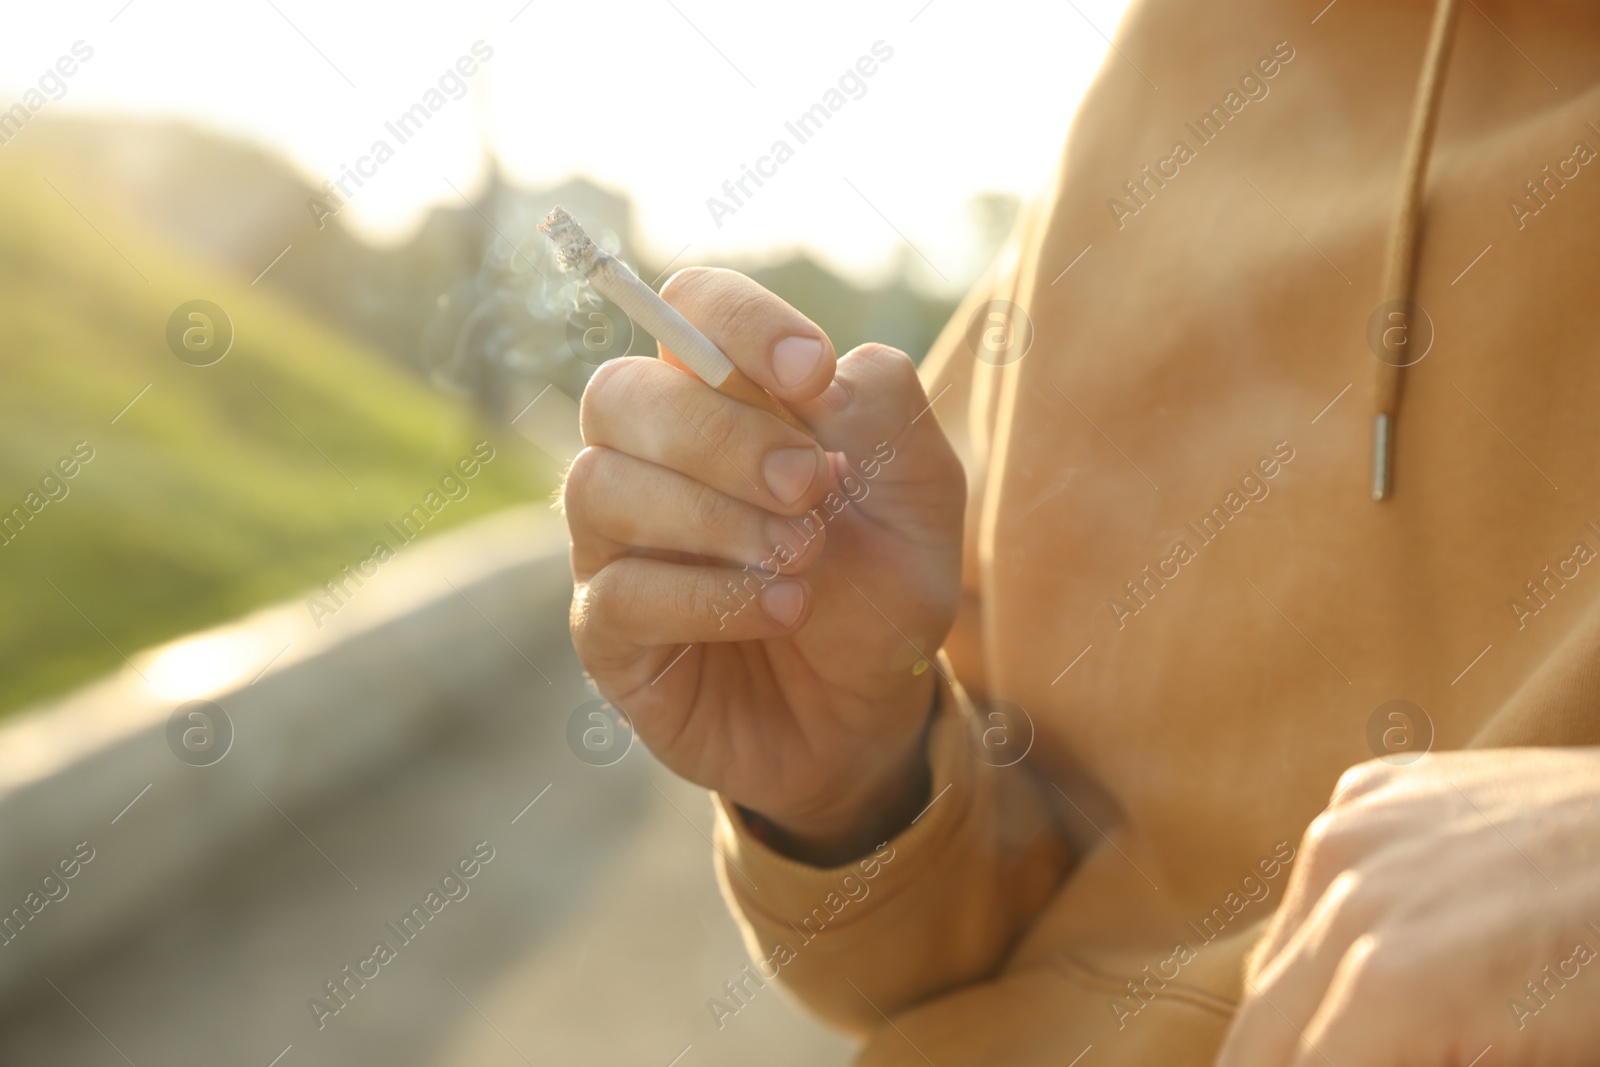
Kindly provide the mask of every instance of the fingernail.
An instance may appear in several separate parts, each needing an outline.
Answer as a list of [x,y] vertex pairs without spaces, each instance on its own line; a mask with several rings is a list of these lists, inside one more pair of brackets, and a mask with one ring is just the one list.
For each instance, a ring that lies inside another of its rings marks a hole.
[[799,582],[787,581],[769,584],[762,592],[763,609],[771,618],[785,628],[791,627],[803,611],[805,600],[804,590]]
[[798,500],[816,477],[818,467],[817,452],[810,448],[784,448],[769,453],[764,462],[764,477],[772,493],[784,504],[791,504]]
[[792,336],[780,340],[773,349],[772,362],[775,376],[783,386],[790,387],[800,384],[812,374],[823,354],[822,342],[814,337]]
[[847,407],[851,400],[851,396],[849,392],[836,377],[823,393],[823,399],[831,410],[835,413],[842,412]]

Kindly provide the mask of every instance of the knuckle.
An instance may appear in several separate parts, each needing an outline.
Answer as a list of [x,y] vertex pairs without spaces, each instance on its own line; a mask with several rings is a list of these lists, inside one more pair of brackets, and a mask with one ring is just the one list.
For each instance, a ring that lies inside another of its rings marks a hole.
[[1392,778],[1396,770],[1394,766],[1380,759],[1372,759],[1348,768],[1340,777],[1335,787],[1332,798],[1334,803],[1348,803],[1380,787]]
[[575,585],[569,611],[569,627],[575,646],[581,657],[590,644],[590,639],[600,624],[596,617],[599,600],[597,584],[601,574],[596,574],[588,582]]
[[1377,898],[1370,879],[1357,869],[1345,868],[1329,882],[1315,905],[1316,911],[1323,914],[1329,929],[1348,931],[1352,937],[1360,933],[1359,927],[1370,913],[1372,904]]
[[709,611],[711,583],[709,579],[697,576],[692,578],[686,576],[685,579],[674,583],[671,596],[673,612],[677,618],[691,619],[703,611]]
[[850,355],[864,365],[873,376],[881,379],[885,385],[898,391],[914,387],[920,391],[921,387],[916,365],[909,355],[902,351],[886,344],[870,342],[857,347]]
[[766,306],[766,291],[745,276],[726,268],[688,267],[676,273],[662,288],[661,296],[705,331],[717,336],[740,332],[759,316]]
[[1416,988],[1413,960],[1419,956],[1416,952],[1406,950],[1393,938],[1369,933],[1357,938],[1346,953],[1340,967],[1348,970],[1351,999],[1369,1003],[1391,1002],[1396,998],[1405,996]]
[[720,334],[735,336],[742,332],[749,333],[751,327],[758,324],[763,311],[767,310],[765,291],[752,284],[748,286],[726,286],[726,291],[710,310],[708,316],[708,328]]
[[587,624],[583,611],[580,592],[575,590],[569,609],[569,631],[575,650],[579,656],[580,660],[587,660],[586,653],[589,645],[586,629]]
[[1325,810],[1310,822],[1304,836],[1304,849],[1309,865],[1325,869],[1328,865],[1345,866],[1345,842],[1348,837],[1348,822],[1342,813],[1334,810]]
[[688,406],[687,416],[694,429],[685,429],[703,447],[707,441],[716,454],[706,456],[708,462],[721,462],[723,456],[733,458],[749,437],[749,423],[745,413],[754,414],[754,409],[748,409],[736,403],[724,401],[720,395],[708,389],[696,390],[696,398]]
[[706,282],[715,269],[701,266],[690,266],[681,269],[673,274],[661,288],[658,294],[668,303],[676,307],[690,299]]
[[732,519],[730,501],[724,494],[702,483],[696,483],[690,491],[691,498],[688,502],[688,520],[690,528],[700,533],[710,533],[722,530]]
[[588,581],[575,588],[571,610],[572,629],[576,632],[588,632],[606,625],[616,578],[614,566],[607,565],[592,575]]
[[602,363],[594,372],[584,390],[580,404],[580,432],[585,444],[593,444],[600,440],[613,414],[635,409],[641,379],[648,357],[622,357]]
[[[617,619],[622,623],[636,623],[653,617],[656,611],[654,602],[657,585],[636,564],[618,568],[623,576],[616,585],[613,597],[613,606]],[[626,561],[631,564],[635,561]]]
[[570,512],[576,507],[581,507],[584,496],[591,490],[598,469],[602,462],[603,446],[587,446],[573,458],[562,481],[561,500],[563,509]]
[[562,489],[561,506],[567,517],[569,529],[587,535],[597,535],[627,544],[634,544],[640,531],[639,509],[628,506],[629,487],[624,457],[615,450],[602,446],[590,446],[577,455],[570,466]]
[[914,376],[916,367],[911,357],[901,350],[879,342],[867,342],[858,347],[855,351],[861,358],[868,359],[890,371],[899,372],[910,371]]
[[[1307,829],[1303,845],[1307,875],[1328,886],[1342,888],[1344,899],[1354,903],[1364,915],[1372,905],[1381,903],[1393,884],[1403,883],[1414,874],[1418,860],[1418,845],[1410,844],[1402,825],[1362,809],[1330,810],[1318,816]],[[1386,877],[1392,871],[1400,877]]]
[[618,560],[609,564],[596,573],[586,585],[583,594],[583,621],[586,629],[605,631],[621,628],[628,620],[636,618],[645,597],[644,587],[635,569],[628,566],[629,560]]
[[868,343],[855,348],[847,357],[852,370],[850,376],[861,392],[886,398],[897,411],[904,410],[908,417],[927,403],[928,399],[916,365],[909,355],[898,349],[879,343]]

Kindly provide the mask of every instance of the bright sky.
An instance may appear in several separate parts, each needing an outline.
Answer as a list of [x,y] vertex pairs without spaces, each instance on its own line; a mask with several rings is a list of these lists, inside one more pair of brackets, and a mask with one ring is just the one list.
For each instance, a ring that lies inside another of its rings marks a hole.
[[[821,0],[785,5],[744,0],[411,0],[390,3],[314,0],[97,0],[91,3],[13,5],[0,38],[0,111],[9,106],[80,38],[95,51],[44,111],[89,110],[187,118],[276,147],[315,183],[336,177],[382,137],[397,151],[357,193],[342,218],[372,240],[398,239],[434,204],[452,199],[480,176],[480,143],[490,141],[515,179],[544,184],[581,173],[633,195],[642,238],[658,258],[745,255],[802,245],[858,276],[884,268],[905,240],[954,285],[964,281],[974,264],[965,203],[981,190],[1033,193],[1050,174],[1075,106],[1101,62],[1127,0],[892,0]],[[480,39],[494,52],[453,99],[403,146],[386,129]],[[859,82],[821,132],[803,144],[784,126],[823,98],[875,45],[893,54]],[[717,226],[706,203],[728,181],[765,156],[780,138],[794,150],[758,190]]]

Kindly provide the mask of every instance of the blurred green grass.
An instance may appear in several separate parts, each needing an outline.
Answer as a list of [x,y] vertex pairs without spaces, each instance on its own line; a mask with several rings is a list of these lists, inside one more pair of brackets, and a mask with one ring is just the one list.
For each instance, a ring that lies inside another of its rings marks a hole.
[[[464,406],[432,390],[383,356],[307,316],[279,295],[185,259],[67,174],[48,174],[28,158],[0,153],[0,421],[0,513],[18,504],[78,441],[88,441],[96,456],[68,483],[69,495],[44,507],[12,542],[0,547],[0,715],[121,667],[123,655],[311,589],[367,554],[387,522],[413,506],[478,439],[490,438],[499,455],[474,479],[467,499],[447,505],[428,529],[430,533],[505,506],[547,498],[556,473],[521,441],[497,438]],[[178,304],[207,299],[226,309],[237,331],[233,348],[220,363],[199,369],[177,359],[166,347],[166,321]],[[148,384],[151,388],[113,425],[112,421]]]

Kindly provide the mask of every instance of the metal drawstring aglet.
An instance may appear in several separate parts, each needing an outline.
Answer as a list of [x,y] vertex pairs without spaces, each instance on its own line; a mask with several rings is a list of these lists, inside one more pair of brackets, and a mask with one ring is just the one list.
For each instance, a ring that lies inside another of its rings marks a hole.
[[1391,493],[1392,448],[1391,415],[1387,413],[1377,413],[1374,418],[1373,433],[1372,500],[1382,501]]

